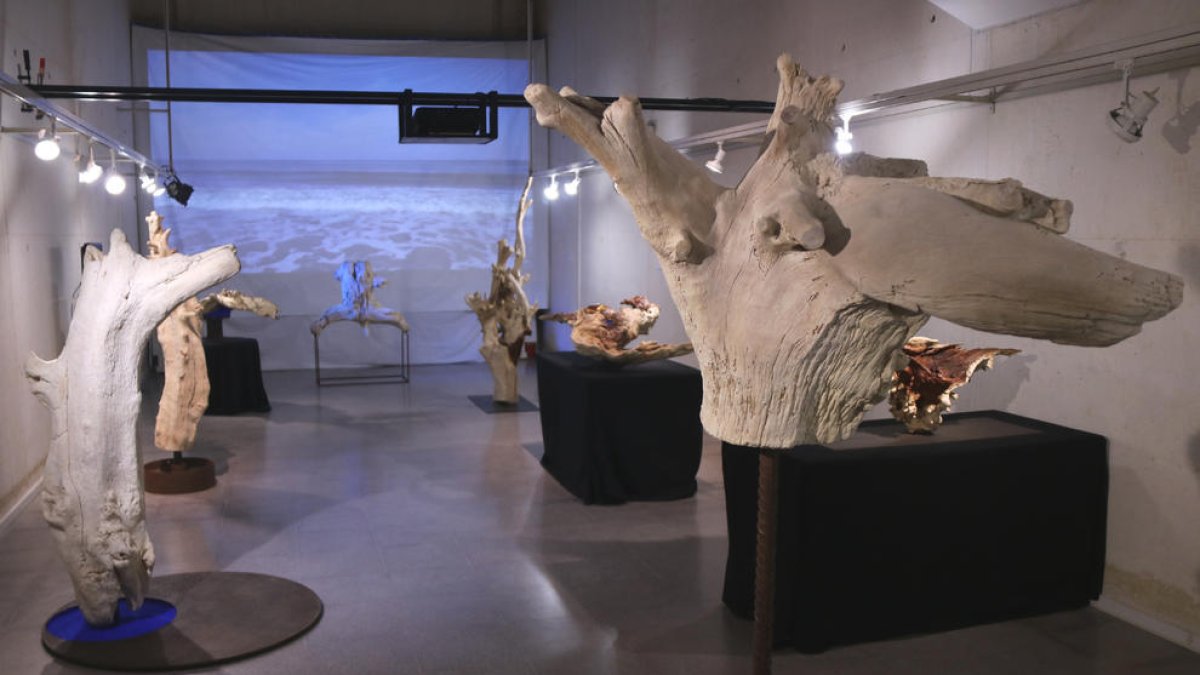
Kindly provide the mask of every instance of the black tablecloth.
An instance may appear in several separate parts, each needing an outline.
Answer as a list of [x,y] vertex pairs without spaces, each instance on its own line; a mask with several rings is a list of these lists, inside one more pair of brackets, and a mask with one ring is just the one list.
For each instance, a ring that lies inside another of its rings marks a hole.
[[617,369],[574,352],[538,353],[537,358],[540,413],[545,451],[541,463],[563,486],[586,503],[620,503],[630,500],[664,500],[684,498],[695,494],[703,433],[699,418],[702,390],[700,371],[671,361],[655,361]]
[[[812,653],[836,645],[949,629],[1083,606],[1100,595],[1104,571],[1108,481],[1106,440],[1100,436],[999,412],[952,414],[934,436],[909,436],[894,420],[865,422],[853,438],[828,446],[799,446],[780,458],[775,642]],[[722,449],[727,505],[729,548],[723,600],[736,615],[752,618],[757,481],[757,450],[726,444]]]
[[256,339],[237,337],[203,338],[208,376],[211,388],[206,414],[229,415],[244,412],[266,412],[271,409],[263,384],[259,348]]

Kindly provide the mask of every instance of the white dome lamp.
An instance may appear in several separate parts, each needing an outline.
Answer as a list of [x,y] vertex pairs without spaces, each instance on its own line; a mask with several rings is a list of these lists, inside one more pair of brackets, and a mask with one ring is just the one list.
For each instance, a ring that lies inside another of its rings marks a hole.
[[1119,106],[1108,113],[1108,123],[1111,129],[1123,140],[1128,143],[1138,142],[1142,137],[1142,131],[1150,113],[1160,103],[1155,96],[1158,90],[1144,91],[1140,94],[1131,94],[1129,88],[1129,82],[1133,65],[1132,59],[1119,62],[1115,65],[1122,70],[1125,94],[1125,98]]
[[44,161],[51,161],[57,158],[61,153],[61,149],[56,131],[56,122],[55,118],[51,117],[49,130],[45,129],[40,130],[38,135],[39,139],[35,146],[35,155],[40,159]]
[[573,179],[570,181],[564,184],[563,189],[568,196],[575,196],[578,194],[580,183],[580,173],[578,169],[573,172]]
[[549,185],[543,190],[543,196],[549,201],[554,201],[558,199],[560,195],[559,188],[556,179],[557,175],[551,175],[551,180]]
[[106,191],[112,195],[118,195],[124,192],[126,185],[126,180],[118,171],[116,165],[115,151],[110,148],[110,167],[108,171],[104,186]]
[[88,162],[84,168],[79,171],[79,182],[85,184],[90,184],[95,182],[100,178],[103,173],[102,168],[95,162],[94,155],[94,148],[93,144],[89,142]]
[[723,161],[726,157],[726,153],[723,141],[717,141],[717,151],[713,159],[705,163],[706,169],[718,174],[723,174]]

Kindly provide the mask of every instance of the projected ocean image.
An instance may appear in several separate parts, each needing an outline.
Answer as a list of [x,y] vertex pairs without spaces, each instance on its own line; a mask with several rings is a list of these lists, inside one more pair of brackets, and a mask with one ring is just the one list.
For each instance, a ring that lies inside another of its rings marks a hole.
[[322,161],[318,162],[248,161],[206,165],[199,162],[178,166],[178,174],[196,189],[186,209],[163,197],[155,201],[173,228],[173,243],[183,252],[193,252],[228,243],[236,244],[244,273],[284,274],[308,270],[333,270],[344,260],[368,259],[376,269],[487,270],[495,260],[497,239],[513,240],[516,209],[525,174],[523,162],[471,161]]

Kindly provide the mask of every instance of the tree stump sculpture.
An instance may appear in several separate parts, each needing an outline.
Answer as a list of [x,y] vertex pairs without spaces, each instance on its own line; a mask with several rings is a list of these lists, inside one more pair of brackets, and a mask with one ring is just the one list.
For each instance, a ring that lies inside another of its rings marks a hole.
[[[157,337],[162,349],[164,364],[164,384],[156,418],[155,445],[161,450],[176,453],[172,459],[156,461],[146,465],[147,488],[152,492],[190,492],[210,487],[216,481],[212,462],[196,458],[184,459],[182,453],[193,448],[199,422],[208,406],[210,390],[206,360],[200,330],[201,316],[219,306],[249,311],[268,318],[278,318],[278,308],[269,300],[226,289],[199,299],[191,296],[174,309],[157,327]],[[150,259],[160,259],[179,254],[169,244],[171,229],[162,227],[163,217],[155,211],[147,217],[149,237],[148,247]]]
[[570,337],[579,353],[616,365],[626,365],[690,354],[693,350],[691,343],[669,344],[646,340],[631,349],[625,347],[639,336],[647,334],[656,322],[660,314],[659,306],[649,301],[645,296],[638,295],[622,300],[620,308],[614,309],[602,304],[589,305],[575,312],[548,314],[543,319],[569,324],[572,328]]
[[145,527],[140,453],[136,440],[136,422],[141,399],[137,368],[151,331],[178,305],[202,289],[231,277],[240,267],[233,246],[225,246],[194,255],[174,255],[156,259],[138,257],[119,230],[113,231],[107,256],[90,246],[86,251],[80,291],[66,342],[58,358],[46,362],[32,354],[24,368],[34,394],[51,409],[52,439],[44,474],[43,514],[51,528],[74,585],[76,597],[86,621],[97,626],[113,622],[118,600],[123,594],[134,607],[141,605],[155,558]]
[[[487,298],[476,292],[466,296],[466,302],[480,321],[483,339],[480,352],[490,369],[494,381],[493,402],[513,406],[520,401],[517,386],[517,365],[526,335],[530,335],[532,322],[537,306],[529,302],[523,288],[530,276],[521,272],[526,251],[523,230],[523,223],[527,210],[533,202],[527,198],[533,182],[531,176],[527,181],[519,202],[516,223],[515,249],[504,239],[499,240],[497,260],[492,266],[492,284]],[[511,255],[513,264],[507,265]]]
[[891,413],[911,433],[932,433],[941,425],[943,413],[948,412],[957,396],[956,390],[968,383],[975,372],[992,368],[997,355],[1009,356],[1019,353],[1018,349],[986,348],[964,349],[956,344],[943,344],[933,339],[913,336],[902,348],[902,352],[907,358],[907,364],[893,373],[889,401]]
[[843,83],[830,77],[811,78],[785,54],[778,59],[779,91],[762,153],[736,189],[724,189],[645,126],[637,99],[625,96],[608,106],[564,88],[558,95],[542,84],[529,85],[525,93],[541,125],[557,129],[581,145],[605,168],[632,207],[640,229],[657,254],[701,366],[704,384],[703,425],[710,434],[737,445],[773,448],[834,441],[852,434],[864,412],[887,393],[894,354],[931,315],[980,330],[1093,346],[1110,345],[1139,332],[1141,323],[1158,318],[1180,304],[1183,283],[1177,277],[1100,253],[1057,235],[1066,230],[1071,204],[1026,190],[1018,182],[931,178],[921,161],[876,158],[863,154],[833,157],[831,115]]

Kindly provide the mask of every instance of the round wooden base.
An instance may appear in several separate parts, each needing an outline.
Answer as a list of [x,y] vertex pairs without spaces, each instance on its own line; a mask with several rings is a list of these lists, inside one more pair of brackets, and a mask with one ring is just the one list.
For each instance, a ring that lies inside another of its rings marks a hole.
[[215,467],[212,461],[197,457],[182,457],[155,461],[145,464],[145,491],[157,494],[181,494],[201,491],[216,485]]
[[63,640],[43,628],[42,643],[51,654],[65,661],[93,668],[127,671],[173,670],[198,668],[246,657],[276,648],[303,634],[318,622],[323,612],[323,603],[311,589],[293,581],[263,574],[231,572],[203,572],[171,575],[153,578],[151,586],[152,595],[175,606],[178,613],[172,622],[154,632],[126,639],[102,641]]

